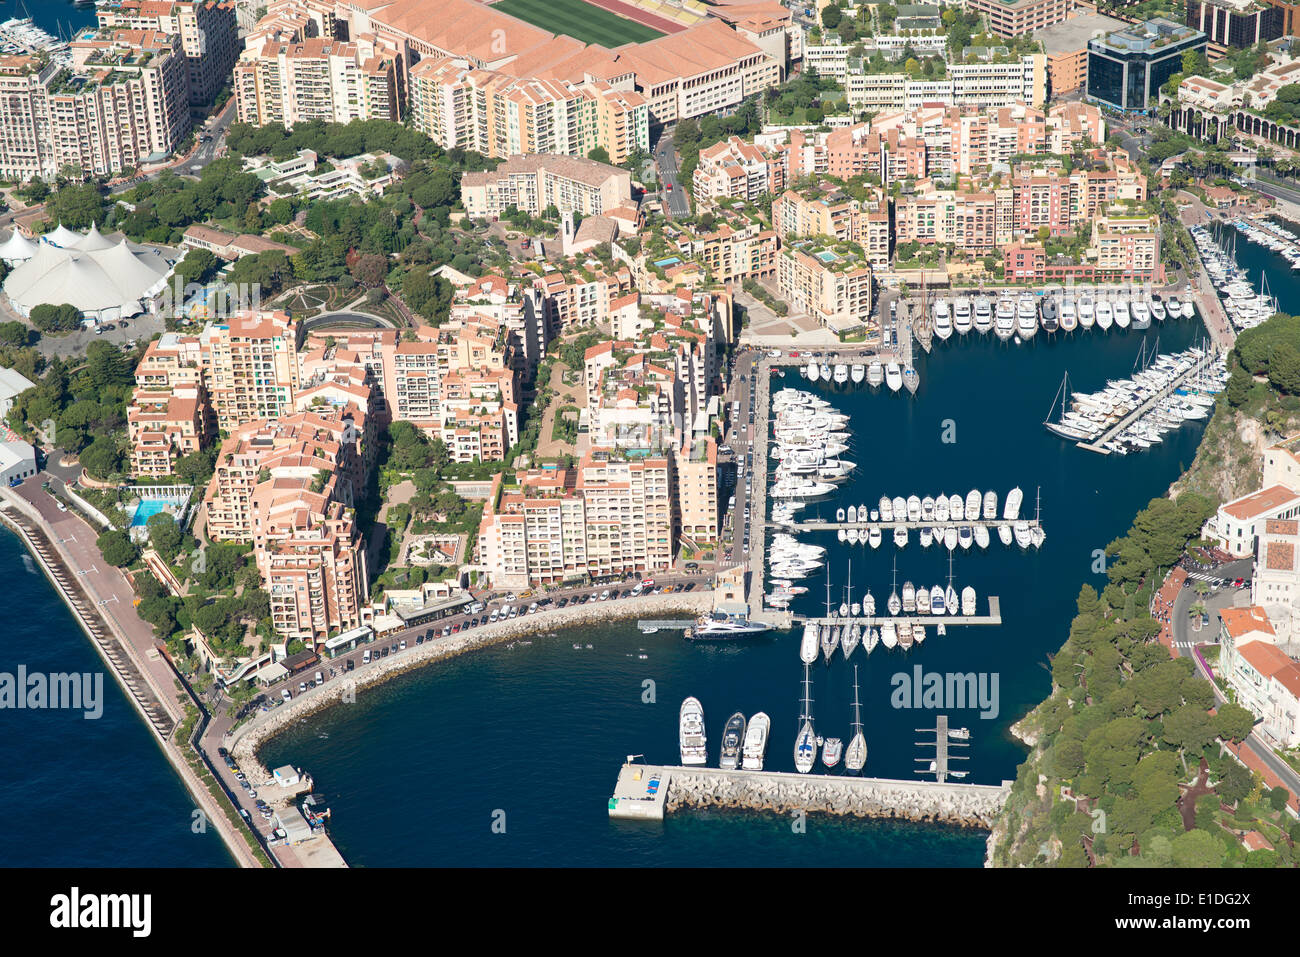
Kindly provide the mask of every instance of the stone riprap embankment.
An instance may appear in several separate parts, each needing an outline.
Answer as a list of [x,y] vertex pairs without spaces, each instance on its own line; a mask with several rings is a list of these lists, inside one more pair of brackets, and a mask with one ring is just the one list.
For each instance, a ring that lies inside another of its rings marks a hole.
[[[713,609],[713,591],[637,597],[552,609],[501,622],[492,623],[445,638],[440,637],[389,655],[296,696],[293,700],[259,716],[234,731],[225,745],[242,765],[257,766],[264,778],[270,775],[256,757],[257,749],[274,735],[308,715],[353,697],[357,691],[429,663],[495,644],[613,620],[693,617]],[[383,644],[397,639],[393,636],[378,640]]]
[[885,779],[683,768],[671,768],[666,807],[668,811],[690,808],[724,807],[786,812],[798,810],[864,818],[890,818],[921,822],[941,822],[980,828],[991,828],[1009,792],[1010,781],[998,786],[904,781]]

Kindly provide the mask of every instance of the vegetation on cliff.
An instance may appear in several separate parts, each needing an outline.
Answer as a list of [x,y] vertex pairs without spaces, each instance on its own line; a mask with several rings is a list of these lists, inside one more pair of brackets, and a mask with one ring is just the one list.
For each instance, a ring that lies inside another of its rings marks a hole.
[[[1229,753],[1223,743],[1244,741],[1255,718],[1233,702],[1214,710],[1214,691],[1186,658],[1173,658],[1157,639],[1161,625],[1149,612],[1152,594],[1221,501],[1257,487],[1261,449],[1282,436],[1300,412],[1300,320],[1281,314],[1241,336],[1229,359],[1232,379],[1220,398],[1194,465],[1174,487],[1176,499],[1156,498],[1137,515],[1128,533],[1108,546],[1108,583],[1100,594],[1088,584],[1081,589],[1067,640],[1052,660],[1052,695],[1017,724],[1017,732],[1033,745],[990,840],[990,862],[996,866],[1288,866],[1300,860],[1300,826],[1286,814],[1287,791],[1269,788]],[[1253,831],[1251,851],[1241,839]]]

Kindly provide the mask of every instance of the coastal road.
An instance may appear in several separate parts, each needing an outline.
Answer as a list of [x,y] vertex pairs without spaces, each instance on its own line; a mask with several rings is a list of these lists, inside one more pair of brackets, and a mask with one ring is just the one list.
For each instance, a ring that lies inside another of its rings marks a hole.
[[[1222,608],[1234,606],[1237,590],[1230,587],[1213,590],[1204,600],[1212,624],[1198,631],[1191,627],[1192,619],[1189,610],[1200,598],[1194,590],[1194,581],[1189,580],[1176,597],[1172,611],[1172,629],[1175,654],[1181,657],[1191,657],[1197,670],[1212,686],[1217,704],[1221,705],[1227,700],[1192,650],[1195,644],[1216,644],[1218,635],[1217,612]],[[1278,778],[1293,796],[1300,797],[1300,776],[1278,756],[1257,729],[1243,742],[1242,747],[1253,755]],[[1212,574],[1230,581],[1238,577],[1250,578],[1252,559],[1244,559],[1217,567]]]

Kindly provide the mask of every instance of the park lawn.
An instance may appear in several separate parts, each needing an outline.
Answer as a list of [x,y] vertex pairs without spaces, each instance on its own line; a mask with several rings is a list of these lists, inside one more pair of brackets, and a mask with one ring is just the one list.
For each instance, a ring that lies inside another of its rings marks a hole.
[[569,36],[587,43],[613,48],[632,42],[642,42],[664,36],[661,32],[580,0],[502,0],[492,5],[494,9],[555,33]]

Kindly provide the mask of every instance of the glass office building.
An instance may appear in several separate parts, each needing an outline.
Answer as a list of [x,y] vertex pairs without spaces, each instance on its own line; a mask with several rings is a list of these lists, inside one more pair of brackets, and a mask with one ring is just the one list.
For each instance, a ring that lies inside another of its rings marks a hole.
[[1089,41],[1087,91],[1088,98],[1103,105],[1129,112],[1153,111],[1158,101],[1160,87],[1174,74],[1181,71],[1183,53],[1192,50],[1206,53],[1207,39],[1205,32],[1162,18],[1156,18]]

